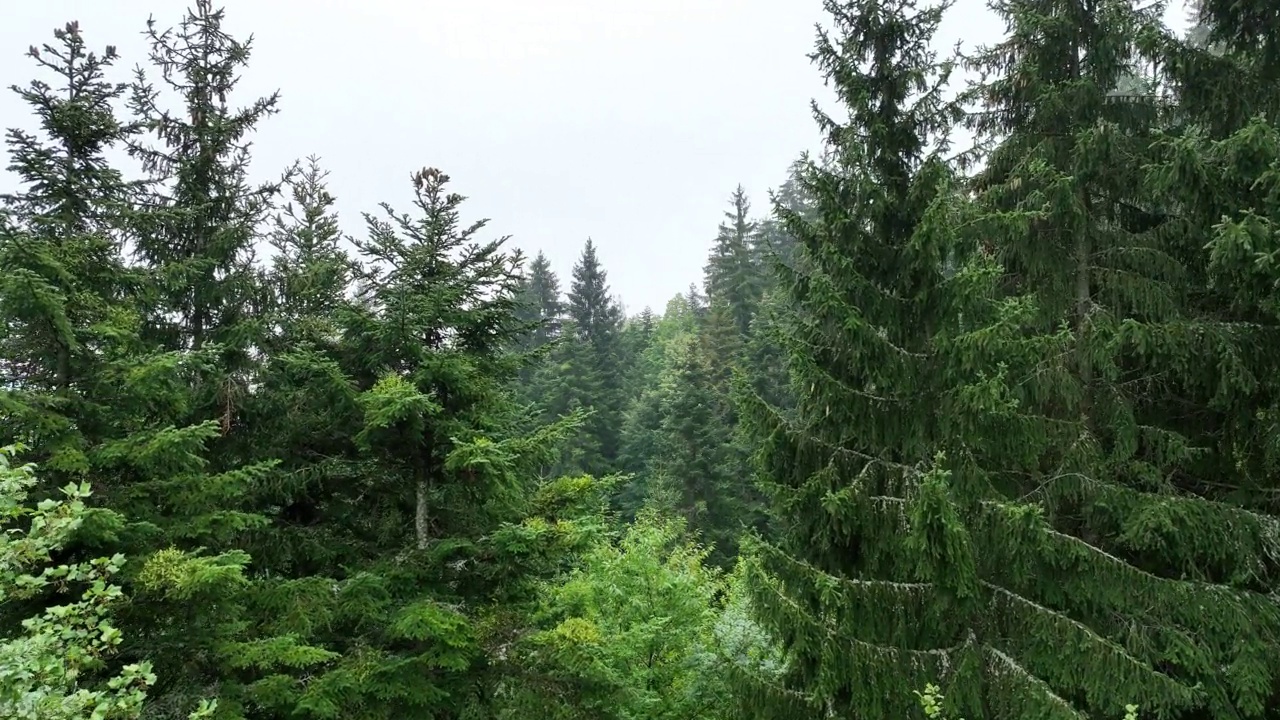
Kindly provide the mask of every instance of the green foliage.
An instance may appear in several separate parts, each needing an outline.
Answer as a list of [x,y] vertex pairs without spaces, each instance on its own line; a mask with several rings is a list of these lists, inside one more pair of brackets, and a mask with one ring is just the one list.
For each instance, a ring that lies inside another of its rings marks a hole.
[[[88,484],[70,484],[62,489],[63,500],[42,500],[34,508],[27,506],[28,490],[36,483],[34,466],[12,464],[21,446],[0,447],[0,602],[11,603],[51,591],[62,593],[83,587],[77,600],[47,607],[42,614],[24,619],[21,635],[0,637],[0,715],[15,720],[125,720],[139,717],[149,688],[157,681],[148,662],[126,664],[112,675],[102,671],[122,640],[121,632],[111,623],[112,606],[122,599],[121,588],[112,581],[124,563],[123,555],[50,565],[50,555],[64,549],[85,519]],[[189,720],[211,717],[217,706],[215,702],[202,702]]]
[[[538,707],[539,718],[733,718],[728,687],[720,667],[731,660],[720,651],[720,622],[725,581],[721,573],[705,563],[709,551],[684,539],[683,523],[646,513],[615,542],[598,542],[564,580],[547,586],[540,614],[547,627],[525,640],[523,661],[531,665],[540,681],[513,698],[512,718]],[[739,636],[739,649],[747,653]]]
[[[224,32],[222,12],[199,0],[173,31],[147,27],[151,61],[125,86],[107,79],[117,53],[90,54],[74,22],[30,56],[50,79],[16,89],[40,131],[10,130],[7,142],[19,189],[0,198],[0,432],[33,446],[40,477],[0,453],[0,715],[24,718],[217,718],[221,720],[622,718],[969,717],[984,720],[1118,716],[1217,720],[1271,717],[1280,675],[1280,492],[1280,352],[1280,135],[1274,12],[1266,0],[1196,2],[1191,37],[1176,38],[1152,8],[1129,1],[993,0],[1009,37],[965,59],[982,77],[954,103],[945,99],[951,65],[928,49],[946,6],[921,9],[909,0],[830,0],[813,58],[836,90],[842,112],[815,111],[826,148],[794,164],[761,218],[737,187],[698,284],[664,308],[625,318],[593,242],[586,243],[565,296],[545,254],[530,261],[460,218],[463,201],[438,169],[415,172],[413,211],[366,214],[364,232],[344,237],[325,173],[313,156],[274,182],[250,184],[250,135],[276,108],[276,95],[233,105],[251,45]],[[129,182],[105,159],[124,149],[142,164],[142,182]],[[965,120],[980,145],[949,158],[948,134]],[[65,499],[26,506],[62,486]]]
[[588,440],[579,450],[576,460],[579,464],[571,469],[599,476],[607,475],[615,470],[620,448],[619,428],[624,399],[622,330],[623,318],[621,307],[609,293],[606,273],[600,264],[593,241],[588,240],[575,267],[566,305],[568,322],[563,329],[570,340],[568,353],[561,366],[568,387],[572,388],[573,398],[557,401],[556,406],[572,409],[579,408],[591,410],[584,427]]

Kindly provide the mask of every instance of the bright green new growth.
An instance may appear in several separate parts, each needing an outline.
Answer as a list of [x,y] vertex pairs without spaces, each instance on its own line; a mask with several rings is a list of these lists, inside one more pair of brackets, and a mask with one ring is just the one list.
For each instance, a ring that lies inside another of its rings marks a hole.
[[541,680],[541,686],[510,707],[512,718],[616,718],[626,720],[736,719],[728,671],[731,664],[769,673],[773,667],[768,640],[746,616],[740,576],[727,576],[708,562],[709,550],[687,538],[685,522],[645,511],[617,538],[604,538],[593,545],[569,575],[544,587],[538,616],[543,629],[530,635],[522,647],[521,661]]
[[[945,697],[938,686],[931,683],[922,691],[916,691],[916,695],[919,699],[919,703],[922,711],[928,720],[950,720],[944,709]],[[1124,720],[1137,720],[1137,705],[1130,704],[1125,707]],[[956,720],[965,720],[962,716]]]
[[[69,484],[62,489],[63,500],[43,499],[33,508],[27,505],[29,490],[36,482],[34,466],[12,464],[21,446],[0,447],[0,604],[24,600],[46,592],[64,592],[83,587],[78,600],[48,607],[42,614],[23,620],[23,635],[0,638],[0,716],[10,720],[125,720],[140,716],[148,688],[156,681],[149,662],[130,663],[109,677],[99,677],[107,659],[122,640],[121,633],[111,624],[110,607],[122,597],[121,588],[111,581],[126,561],[121,554],[66,564],[50,565],[50,555],[64,548],[82,522],[90,490],[87,483]],[[207,701],[188,717],[194,720],[211,716],[217,705]]]

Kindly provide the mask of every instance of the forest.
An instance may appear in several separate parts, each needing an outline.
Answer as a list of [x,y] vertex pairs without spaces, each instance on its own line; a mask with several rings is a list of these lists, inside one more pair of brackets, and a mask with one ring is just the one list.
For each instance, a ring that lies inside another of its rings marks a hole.
[[0,199],[0,719],[13,720],[790,720],[827,718],[1229,720],[1280,718],[1280,15],[1273,0],[1200,0],[1186,33],[1165,24],[1163,4],[1130,0],[990,0],[1007,29],[1000,43],[970,51],[935,51],[934,33],[951,6],[905,0],[827,0],[810,58],[839,101],[813,110],[823,150],[800,156],[766,199],[725,187],[725,216],[708,218],[706,272],[663,308],[626,314],[589,239],[567,278],[488,230],[441,168],[405,168],[414,201],[340,221],[321,158],[304,158],[263,184],[250,179],[253,131],[278,111],[278,96],[244,97],[236,82],[252,70],[250,41],[230,35],[213,0],[197,0],[184,14],[146,24],[149,56],[129,59],[72,21],[29,49],[33,81],[13,89],[31,110],[5,137],[15,190]]

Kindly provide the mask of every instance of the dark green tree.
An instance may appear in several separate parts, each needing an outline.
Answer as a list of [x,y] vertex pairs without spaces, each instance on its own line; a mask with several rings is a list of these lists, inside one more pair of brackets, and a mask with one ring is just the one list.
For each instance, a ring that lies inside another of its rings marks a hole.
[[744,189],[740,185],[731,196],[731,209],[725,213],[726,222],[721,223],[718,235],[704,271],[706,295],[712,303],[718,300],[726,304],[740,333],[746,337],[758,305],[764,279],[752,253],[758,231],[757,224],[750,219],[750,204]]
[[785,355],[796,407],[774,406],[748,387],[743,389],[745,418],[756,448],[762,483],[773,501],[778,542],[750,545],[748,568],[757,616],[782,644],[788,668],[780,683],[749,675],[741,698],[748,717],[842,716],[881,717],[910,713],[912,691],[951,658],[951,645],[965,646],[965,622],[951,623],[958,604],[969,599],[973,558],[964,556],[963,530],[936,522],[925,503],[943,482],[937,474],[920,477],[950,436],[962,447],[968,426],[958,417],[953,429],[943,430],[946,394],[963,379],[961,362],[943,344],[944,333],[956,331],[957,308],[981,293],[981,273],[975,266],[968,288],[946,286],[941,261],[956,244],[948,171],[935,154],[956,114],[939,99],[949,68],[937,62],[928,45],[946,6],[920,10],[910,1],[826,2],[833,30],[820,29],[813,58],[833,85],[849,119],[843,123],[814,106],[832,160],[820,164],[806,159],[795,179],[810,208],[788,206],[773,196],[780,234],[796,242],[795,255],[773,265],[781,290],[768,333]]
[[594,243],[589,238],[578,261],[574,266],[571,287],[567,297],[566,317],[572,321],[572,330],[569,367],[570,377],[566,379],[581,399],[577,406],[592,411],[584,427],[595,450],[583,457],[581,471],[600,477],[614,471],[620,448],[619,433],[623,408],[623,358],[622,333],[624,320],[621,307],[610,294],[606,272],[599,262]]
[[[334,596],[316,608],[333,619],[323,636],[343,658],[306,686],[297,706],[320,717],[395,718],[413,714],[452,719],[484,701],[500,681],[492,673],[494,629],[520,578],[500,547],[504,523],[520,523],[534,494],[539,470],[554,460],[554,449],[569,425],[544,427],[531,434],[518,434],[520,412],[510,390],[527,356],[515,347],[528,326],[519,318],[522,257],[504,249],[505,239],[477,240],[486,223],[460,224],[459,208],[465,198],[447,190],[448,176],[433,168],[414,173],[416,215],[399,214],[385,205],[386,218],[367,215],[368,234],[355,242],[363,257],[359,299],[341,314],[343,334],[339,363],[355,395],[338,406],[353,414],[337,418],[350,439],[334,447],[354,447],[357,475],[314,503],[311,512],[325,515],[355,561],[331,569],[340,579]],[[320,375],[315,386],[341,398],[343,384]],[[359,513],[345,511],[349,502],[359,507]],[[527,548],[530,537],[517,537]]]
[[668,351],[667,364],[659,378],[657,387],[658,415],[648,489],[651,499],[684,518],[687,526],[712,547],[712,561],[724,567],[736,554],[738,534],[749,514],[741,501],[743,496],[736,482],[744,464],[736,461],[732,426],[727,422],[724,395],[719,392],[712,360],[698,334],[686,334],[676,339]]
[[527,365],[521,370],[519,395],[537,407],[542,407],[544,413],[537,413],[538,417],[546,419],[544,403],[549,397],[549,390],[541,380],[547,374],[547,354],[556,351],[551,345],[563,338],[564,308],[558,277],[551,269],[549,259],[540,251],[527,268],[522,279],[520,294],[521,303],[520,317],[529,328],[522,338],[520,348],[537,356],[538,360]]
[[[766,718],[814,713],[878,717],[908,713],[913,690],[942,677],[953,711],[984,718],[1120,716],[1129,702],[1165,717],[1225,699],[1248,708],[1271,682],[1264,651],[1274,610],[1262,596],[1204,582],[1212,560],[1176,517],[1193,517],[1258,561],[1267,523],[1255,516],[1177,494],[1157,484],[1184,447],[1164,429],[1139,424],[1127,402],[1116,350],[1151,321],[1164,297],[1133,292],[1138,273],[1094,270],[1082,282],[1079,261],[1142,262],[1148,271],[1164,270],[1153,250],[1106,253],[1128,238],[1120,218],[1102,219],[1141,179],[1125,175],[1150,114],[1108,100],[1147,19],[1121,2],[1099,5],[1095,14],[1049,2],[999,3],[1013,30],[1010,40],[983,57],[1014,62],[992,70],[983,122],[1000,123],[1004,140],[980,181],[978,202],[970,206],[939,157],[957,113],[939,100],[948,67],[935,61],[927,46],[946,6],[920,10],[911,2],[827,2],[836,34],[820,33],[816,56],[849,112],[848,124],[817,113],[828,140],[830,162],[810,165],[801,180],[815,201],[813,217],[776,207],[801,252],[793,268],[780,267],[790,301],[779,335],[796,385],[793,413],[756,403],[751,413],[763,474],[778,509],[779,544],[759,544],[750,563],[757,613],[788,651],[784,683],[753,682],[744,709]],[[1252,680],[1236,686],[1219,673],[1241,661]],[[1081,241],[1115,242],[1078,253]],[[1181,573],[1161,576],[1176,555]]]
[[56,81],[35,80],[27,86],[12,88],[33,112],[40,125],[41,136],[19,129],[8,130],[9,166],[22,188],[0,198],[0,317],[0,423],[6,436],[38,446],[44,473],[57,485],[89,471],[89,449],[110,432],[109,408],[100,407],[94,395],[105,361],[99,349],[124,329],[114,306],[130,285],[120,248],[130,186],[104,156],[138,130],[116,118],[112,106],[126,91],[104,77],[118,55],[110,45],[102,55],[89,51],[76,22],[54,32],[56,43],[30,48],[28,55]]
[[[1029,432],[1016,453],[1007,448],[982,460],[1005,495],[1034,502],[1045,521],[1040,533],[1059,533],[1075,544],[1072,590],[1065,589],[1061,550],[1038,563],[1055,568],[1054,587],[1047,587],[1045,570],[1025,578],[985,578],[994,585],[1087,628],[1091,643],[1125,649],[1109,660],[1094,652],[1069,660],[1045,639],[1024,643],[1014,656],[1020,668],[1078,713],[1118,713],[1130,701],[1153,713],[1201,712],[1215,718],[1262,713],[1278,668],[1270,658],[1280,618],[1262,595],[1276,569],[1270,540],[1276,520],[1219,502],[1221,494],[1205,491],[1202,477],[1213,482],[1233,473],[1231,461],[1212,460],[1213,435],[1196,426],[1224,389],[1248,381],[1237,365],[1236,331],[1202,315],[1206,237],[1182,237],[1183,220],[1170,217],[1168,199],[1144,183],[1158,130],[1179,122],[1150,68],[1166,65],[1155,52],[1168,38],[1157,9],[1128,2],[1097,3],[1013,2],[993,5],[1011,27],[1009,39],[973,58],[988,78],[976,88],[987,104],[973,124],[980,137],[997,146],[975,183],[978,216],[973,226],[1004,267],[1003,287],[1029,303],[1021,320],[1022,344],[1036,353],[1004,356],[1004,370],[1018,379],[1016,399]],[[1130,579],[1096,586],[1100,566]],[[1035,632],[1048,639],[1054,630],[1046,624]],[[1224,536],[1233,548],[1228,558],[1221,551]],[[1122,582],[1134,592],[1110,594]],[[1151,598],[1135,601],[1138,587]],[[1196,529],[1175,518],[1192,518]]]
[[535,326],[526,342],[527,349],[537,349],[560,336],[564,308],[558,278],[545,255],[540,251],[529,265],[521,287],[522,319]]
[[288,184],[290,200],[274,218],[267,241],[274,250],[267,278],[270,294],[270,319],[266,332],[280,349],[301,344],[321,347],[330,346],[336,341],[336,329],[333,324],[340,308],[345,307],[354,269],[352,260],[342,246],[343,239],[334,205],[336,200],[327,187],[328,172],[321,168],[319,158],[311,156]]

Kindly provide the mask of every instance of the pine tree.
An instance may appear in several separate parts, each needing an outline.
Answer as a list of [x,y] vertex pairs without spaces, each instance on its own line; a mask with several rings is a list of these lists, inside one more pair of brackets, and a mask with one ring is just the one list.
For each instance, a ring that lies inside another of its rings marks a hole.
[[[130,106],[160,141],[158,147],[132,142],[129,149],[153,178],[152,221],[137,238],[138,255],[150,266],[157,279],[158,301],[152,323],[164,347],[200,350],[207,344],[218,344],[229,375],[246,363],[253,331],[246,327],[257,292],[252,265],[257,226],[264,218],[281,183],[275,182],[253,187],[246,182],[250,158],[247,136],[266,118],[277,112],[278,93],[254,101],[244,108],[233,109],[228,102],[250,57],[250,44],[231,37],[223,30],[224,10],[214,8],[210,0],[198,0],[176,31],[158,31],[153,19],[147,23],[152,63],[159,72],[164,86],[179,93],[185,102],[179,114],[161,107],[161,94],[140,68],[132,89]],[[215,402],[225,410],[234,411],[230,389],[220,388]]]
[[696,321],[688,305],[687,297],[681,294],[669,300],[660,319],[655,323],[647,349],[637,358],[630,374],[636,393],[630,400],[622,418],[620,469],[632,477],[620,490],[616,504],[626,519],[633,519],[648,501],[657,458],[663,413],[664,394],[661,388],[661,379],[671,366],[674,347],[697,332]]
[[522,279],[520,294],[521,304],[519,316],[528,328],[521,339],[520,348],[538,358],[522,369],[519,381],[519,395],[542,412],[534,412],[540,422],[557,416],[547,414],[546,402],[551,391],[547,385],[547,372],[554,372],[548,365],[548,356],[556,352],[554,345],[563,339],[564,309],[558,277],[551,269],[549,259],[540,251],[529,265]]
[[600,264],[593,241],[588,239],[578,262],[574,266],[571,287],[567,297],[567,318],[572,321],[572,341],[578,346],[572,350],[568,380],[582,398],[580,407],[591,410],[585,429],[598,453],[584,456],[581,471],[597,476],[607,475],[614,469],[620,449],[619,432],[623,390],[621,337],[623,325],[622,311],[615,299],[610,296],[606,272]]
[[1176,119],[1155,138],[1156,161],[1148,166],[1153,193],[1164,202],[1153,210],[1168,219],[1165,241],[1182,249],[1203,285],[1192,301],[1204,322],[1227,329],[1236,342],[1219,344],[1213,353],[1199,353],[1202,383],[1184,383],[1175,397],[1196,398],[1197,412],[1179,411],[1184,431],[1196,435],[1215,451],[1203,464],[1195,485],[1197,492],[1280,515],[1274,469],[1280,466],[1277,447],[1280,388],[1275,387],[1275,351],[1280,311],[1274,262],[1278,247],[1271,233],[1277,222],[1276,175],[1271,160],[1280,155],[1280,94],[1273,80],[1280,65],[1280,58],[1266,59],[1267,34],[1255,30],[1269,25],[1261,6],[1193,2],[1193,31],[1184,42],[1170,42],[1163,48],[1170,92],[1177,104]]
[[[976,207],[967,206],[937,154],[956,114],[938,100],[946,73],[926,48],[944,8],[918,10],[911,2],[827,2],[839,35],[820,35],[816,56],[850,112],[847,126],[818,113],[832,152],[828,166],[810,165],[802,181],[816,199],[815,217],[775,208],[802,247],[787,290],[793,305],[782,334],[799,402],[793,414],[758,405],[752,413],[764,473],[778,507],[782,544],[760,544],[751,564],[757,612],[788,650],[788,674],[781,686],[756,681],[745,707],[766,718],[818,713],[880,717],[908,712],[912,690],[944,677],[952,710],[983,718],[1119,716],[1130,702],[1163,717],[1200,706],[1202,681],[1223,700],[1233,691],[1248,707],[1250,686],[1229,689],[1216,674],[1233,662],[1249,662],[1254,682],[1266,677],[1265,638],[1228,650],[1243,628],[1263,630],[1274,612],[1261,597],[1156,574],[1154,541],[1175,543],[1150,523],[1162,512],[1184,512],[1223,533],[1230,522],[1244,522],[1234,539],[1257,546],[1266,526],[1230,509],[1122,485],[1140,478],[1145,447],[1169,434],[1143,428],[1118,462],[1097,449],[1126,449],[1090,428],[1133,426],[1117,408],[1119,386],[1090,397],[1097,379],[1113,377],[1101,347],[1077,351],[1097,336],[1080,321],[1074,256],[1048,241],[1078,242],[1096,227],[1066,218],[1087,208],[1055,194],[1074,189],[1071,179],[1032,174],[1071,169],[1098,188],[1141,184],[1082,166],[1084,153],[1124,144],[1079,146],[1108,127],[1097,114],[1073,127],[1072,112],[1098,112],[1118,77],[1126,39],[1113,37],[1090,48],[1091,73],[1060,81],[1033,73],[1070,72],[1073,63],[1058,55],[1076,39],[1137,30],[1137,17],[1115,2],[1093,17],[1028,15],[1049,3],[1010,3],[997,6],[1014,14],[1012,40],[989,55],[1025,63],[984,89],[995,107],[981,118],[1013,123],[984,180],[1002,172],[1002,194],[987,186]],[[1190,538],[1178,546],[1185,573],[1206,566]],[[999,203],[1010,197],[1028,198],[1029,222],[1009,223],[1012,210]],[[1011,272],[998,274],[983,249],[998,253]],[[1126,157],[1102,157],[1101,167],[1132,168]],[[1113,286],[1099,300],[1134,299]]]
[[[499,559],[493,538],[503,523],[520,521],[540,468],[554,460],[553,447],[569,424],[541,428],[531,435],[514,434],[519,414],[509,390],[526,358],[515,346],[527,327],[518,317],[521,255],[504,250],[505,239],[477,241],[485,221],[461,226],[458,209],[465,198],[447,190],[448,176],[433,168],[414,173],[416,216],[397,213],[384,204],[385,218],[367,215],[368,236],[355,241],[364,259],[360,270],[362,298],[342,313],[343,337],[339,363],[356,395],[337,422],[348,429],[350,445],[338,438],[331,448],[357,452],[355,485],[334,486],[312,503],[312,521],[348,547],[346,565],[329,569],[341,577],[334,596],[316,606],[334,621],[322,634],[342,659],[313,680],[297,699],[298,708],[322,717],[391,718],[425,714],[443,718],[456,717],[490,690],[487,605],[512,592],[520,574]],[[321,376],[314,380],[316,388],[339,387]]]
[[7,132],[11,169],[25,188],[0,199],[0,311],[5,319],[0,327],[0,423],[7,434],[36,444],[45,474],[57,483],[89,471],[88,451],[107,431],[104,409],[93,395],[105,359],[99,350],[125,329],[113,305],[130,284],[121,256],[120,241],[129,186],[103,156],[137,130],[115,118],[111,104],[121,97],[125,89],[104,79],[117,56],[112,46],[101,55],[89,51],[77,23],[71,23],[54,33],[58,43],[28,52],[40,67],[58,78],[56,86],[39,79],[15,91],[30,106],[41,125],[43,138],[15,128]]
[[198,1],[175,33],[148,24],[152,63],[166,86],[182,98],[181,112],[168,111],[142,68],[138,68],[129,103],[153,141],[131,137],[127,148],[149,174],[146,192],[137,194],[128,225],[144,277],[135,296],[133,333],[112,356],[111,373],[98,388],[98,400],[118,413],[120,433],[95,452],[95,469],[109,480],[101,489],[104,503],[129,521],[116,535],[139,566],[125,583],[132,600],[119,618],[128,638],[121,651],[125,658],[152,657],[159,677],[149,713],[163,717],[188,713],[203,697],[218,696],[220,716],[233,717],[262,700],[263,683],[297,682],[300,673],[335,656],[289,635],[273,634],[255,613],[255,597],[262,575],[247,574],[252,543],[269,524],[272,508],[263,501],[264,484],[278,462],[257,449],[243,413],[265,334],[266,292],[251,252],[277,186],[248,187],[246,177],[249,154],[246,137],[262,118],[274,112],[274,95],[235,112],[227,105],[249,56],[249,46],[222,31],[223,13]]
[[558,276],[551,270],[550,263],[543,252],[539,252],[530,264],[521,290],[522,300],[522,319],[536,326],[526,342],[527,349],[535,349],[541,347],[554,339],[560,337],[563,309]]
[[713,302],[721,299],[729,308],[739,332],[745,337],[749,331],[762,288],[760,269],[753,260],[752,253],[758,228],[750,218],[750,204],[743,189],[740,185],[731,196],[732,209],[724,214],[727,222],[720,225],[718,236],[705,269],[705,288],[707,297]]
[[288,184],[291,200],[273,219],[273,228],[266,240],[275,250],[268,279],[272,292],[270,333],[274,341],[283,347],[300,344],[324,346],[336,341],[336,330],[332,325],[338,309],[344,307],[353,272],[352,260],[341,246],[342,236],[334,206],[336,200],[326,187],[328,172],[322,169],[318,157],[310,156],[301,170]]
[[[1061,644],[1044,655],[1025,644],[1017,666],[1079,712],[1119,714],[1128,701],[1159,714],[1195,710],[1217,718],[1262,713],[1278,668],[1271,660],[1280,618],[1263,594],[1275,572],[1274,519],[1225,504],[1201,482],[1231,473],[1230,462],[1211,462],[1212,435],[1187,420],[1216,405],[1221,388],[1239,383],[1234,330],[1202,316],[1204,239],[1180,237],[1183,221],[1163,215],[1168,201],[1144,182],[1156,131],[1178,120],[1153,85],[1118,98],[1114,89],[1127,78],[1143,77],[1159,59],[1151,53],[1166,36],[1157,8],[1138,8],[1129,2],[1107,2],[1084,8],[1069,2],[1014,2],[992,5],[1012,27],[1009,39],[974,59],[991,79],[979,88],[988,105],[975,124],[980,135],[1000,143],[976,181],[979,218],[974,224],[1005,268],[1005,290],[1023,295],[1029,309],[1020,321],[1025,355],[1008,355],[1004,369],[1016,378],[1023,422],[1034,428],[1018,453],[1000,452],[999,486],[1037,504],[1045,520],[1044,533],[1060,533],[1076,545],[1073,588],[1066,592],[1059,574],[1052,589],[1033,579],[999,581],[999,586],[1087,628],[1094,642],[1125,650],[1109,661],[1094,653],[1071,662],[1072,674],[1064,673]],[[1142,602],[1088,583],[1104,567],[1151,596]],[[1230,557],[1220,551],[1225,536],[1232,537]],[[1196,517],[1194,528],[1172,518]]]
[[[962,289],[945,287],[940,260],[955,243],[947,171],[934,152],[955,116],[938,98],[949,68],[936,62],[928,44],[946,6],[918,10],[911,1],[825,2],[835,35],[821,29],[812,59],[821,67],[849,114],[846,125],[814,108],[833,160],[825,164],[806,161],[796,180],[813,202],[807,213],[774,201],[782,232],[797,242],[794,262],[773,264],[786,296],[771,333],[785,354],[794,383],[795,409],[778,408],[744,387],[746,420],[756,445],[763,484],[773,499],[779,542],[751,544],[747,565],[757,617],[782,645],[788,668],[780,683],[748,674],[741,700],[747,717],[853,716],[884,717],[910,712],[912,689],[953,660],[955,672],[969,666],[964,623],[953,618],[970,601],[973,558],[965,556],[964,530],[937,525],[929,512],[945,485],[935,472],[921,479],[920,473],[945,446],[943,399],[959,368],[936,337],[953,328]],[[968,430],[958,418],[954,430]]]
[[698,335],[688,334],[679,338],[668,351],[668,365],[658,380],[659,418],[651,470],[653,477],[649,490],[651,497],[668,497],[673,509],[702,540],[713,547],[712,560],[723,567],[736,553],[736,539],[740,525],[746,518],[734,472],[741,467],[733,462],[732,428],[726,421],[723,396],[718,394],[711,360]]

